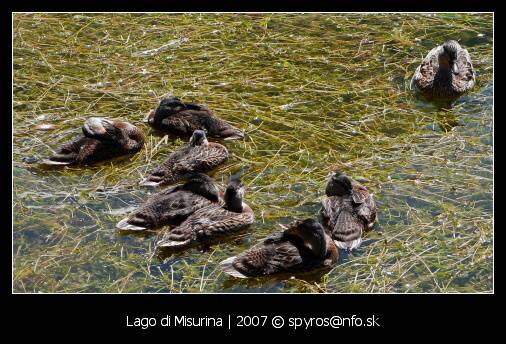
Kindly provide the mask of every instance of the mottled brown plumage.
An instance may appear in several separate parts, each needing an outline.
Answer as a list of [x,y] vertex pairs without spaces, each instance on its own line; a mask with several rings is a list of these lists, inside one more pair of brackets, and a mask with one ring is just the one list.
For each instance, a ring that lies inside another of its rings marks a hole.
[[225,121],[219,118],[208,108],[202,105],[191,103],[185,103],[175,97],[169,97],[162,100],[156,110],[150,113],[147,120],[150,125],[159,130],[173,133],[181,135],[190,135],[196,130],[206,130],[208,135],[212,137],[227,139],[239,139],[244,138],[243,132]]
[[462,48],[456,41],[451,40],[446,42],[442,45],[435,47],[429,52],[415,72],[410,83],[410,89],[419,91],[425,95],[438,98],[453,98],[461,95],[472,88],[475,84],[475,75],[470,56],[467,50]]
[[141,182],[142,185],[151,186],[156,186],[162,184],[169,184],[177,182],[185,175],[189,173],[200,172],[206,173],[212,170],[224,162],[229,158],[228,150],[223,145],[207,141],[205,132],[201,130],[196,130],[193,134],[189,143],[182,148],[171,153],[163,164],[155,169],[146,179]]
[[167,225],[178,225],[190,215],[200,208],[214,204],[222,205],[224,202],[217,187],[212,178],[204,174],[198,173],[187,176],[188,181],[185,184],[170,188],[153,195],[140,207],[134,211],[126,218],[120,221],[116,226],[118,229],[132,231],[140,231],[158,228]]
[[322,201],[323,207],[322,212],[324,223],[329,230],[338,247],[351,251],[359,246],[362,240],[361,237],[364,230],[372,227],[376,219],[376,206],[373,198],[366,188],[357,182],[352,180],[344,174],[333,174],[328,183],[326,189],[326,193],[327,197]]
[[202,208],[196,211],[177,227],[167,232],[157,244],[158,247],[186,247],[196,243],[201,243],[232,234],[237,231],[248,226],[254,222],[254,214],[251,208],[247,204],[242,201],[244,193],[241,180],[234,180],[229,183],[224,195],[225,204],[222,206],[215,204]]
[[53,165],[85,165],[129,154],[133,154],[139,151],[143,147],[144,141],[144,135],[141,130],[128,122],[112,121],[102,118],[88,118],[82,128],[84,136],[80,136],[63,145],[49,160],[42,161],[44,164]]
[[245,251],[237,256],[231,257],[221,262],[220,266],[225,273],[241,278],[254,277],[287,272],[292,273],[303,272],[330,267],[337,263],[339,255],[337,248],[332,239],[318,222],[312,219],[292,222],[283,232],[279,232],[266,238],[258,244]]

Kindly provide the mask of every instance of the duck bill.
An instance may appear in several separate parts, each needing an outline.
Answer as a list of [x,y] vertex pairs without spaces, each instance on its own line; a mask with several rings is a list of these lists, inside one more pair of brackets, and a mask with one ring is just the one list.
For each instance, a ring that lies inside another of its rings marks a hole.
[[455,61],[452,65],[452,70],[453,74],[457,75],[458,73],[459,75],[459,70],[458,66],[456,62]]

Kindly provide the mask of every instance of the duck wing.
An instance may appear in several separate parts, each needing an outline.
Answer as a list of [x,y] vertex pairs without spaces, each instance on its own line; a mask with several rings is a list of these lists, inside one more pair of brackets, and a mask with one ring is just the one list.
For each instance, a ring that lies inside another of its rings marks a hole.
[[104,149],[107,147],[99,140],[83,137],[79,137],[63,145],[48,161],[55,161],[60,163],[73,164],[85,164],[106,159],[113,156],[117,153],[113,146],[112,149]]
[[184,160],[182,159],[175,163],[173,169],[176,174],[183,174],[191,172],[206,172],[210,171],[228,159],[229,155],[227,149],[222,145],[210,143],[208,146],[196,146]]
[[343,198],[338,196],[334,196],[330,197],[326,197],[322,202],[322,214],[323,218],[326,223],[327,227],[333,228],[335,226],[343,205]]
[[290,271],[299,268],[303,263],[303,258],[300,253],[298,248],[289,241],[277,241],[257,245],[235,257],[232,266],[235,270],[246,276],[258,276]]
[[78,137],[64,144],[59,148],[56,151],[48,160],[44,160],[44,164],[54,165],[58,164],[59,165],[66,165],[71,164],[76,162],[76,159],[81,147],[91,140],[84,137]]
[[194,242],[202,241],[227,235],[254,222],[254,215],[250,212],[237,213],[229,211],[218,205],[213,204],[200,209],[195,212],[191,215],[179,226],[169,232],[159,241],[157,245],[163,247],[178,246],[182,246],[190,244]]
[[210,135],[217,137],[225,138],[227,140],[236,139],[240,139],[244,138],[244,133],[239,129],[235,127],[226,121],[213,115],[205,118],[205,125]]
[[152,185],[156,186],[162,183],[175,183],[180,179],[180,175],[184,170],[180,174],[176,170],[178,165],[177,164],[185,160],[190,153],[194,147],[187,145],[182,148],[171,153],[163,163],[152,171],[141,183],[143,185]]
[[443,49],[442,46],[437,46],[430,51],[422,61],[420,65],[416,70],[411,81],[410,86],[411,90],[415,86],[421,89],[427,88],[431,86],[438,69],[438,56],[441,50]]
[[87,164],[92,162],[96,162],[108,159],[116,156],[118,152],[116,147],[112,147],[108,145],[103,144],[100,140],[92,139],[88,139],[87,142],[81,145],[78,153],[76,158],[76,162],[80,164]]
[[367,189],[362,185],[356,182],[354,182],[352,187],[352,191],[351,193],[352,199],[355,204],[360,204],[364,203],[369,196],[369,193]]
[[356,209],[357,214],[364,222],[367,226],[371,227],[374,223],[376,219],[376,215],[377,211],[376,205],[372,195],[368,195],[368,196]]
[[457,88],[463,92],[473,87],[475,83],[475,72],[472,63],[471,58],[467,50],[468,49],[460,49],[457,58],[457,64],[459,68],[459,74],[454,77],[454,83]]
[[358,216],[363,220],[366,225],[371,225],[374,223],[376,216],[376,206],[374,200],[372,196],[365,187],[358,183],[353,184],[352,194],[353,206]]
[[187,110],[185,111],[181,111],[176,114],[169,116],[165,118],[161,121],[162,125],[168,129],[178,131],[190,135],[196,130],[203,129],[200,124],[200,121],[196,120],[195,116],[191,112],[191,110]]
[[136,226],[142,229],[153,228],[157,228],[171,224],[178,224],[199,209],[212,204],[212,202],[202,196],[186,191],[178,190],[178,191],[167,193],[161,193],[153,195],[146,203],[130,214],[127,220],[128,224]]

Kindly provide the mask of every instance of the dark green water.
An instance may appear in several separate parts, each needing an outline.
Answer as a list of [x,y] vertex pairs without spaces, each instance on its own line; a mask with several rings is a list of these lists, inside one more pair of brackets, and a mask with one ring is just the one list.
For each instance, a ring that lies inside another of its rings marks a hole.
[[[13,215],[14,292],[491,292],[493,288],[493,111],[493,19],[491,14],[408,15],[390,14],[233,15],[93,14],[18,14],[14,15],[13,189]],[[169,136],[166,143],[141,120],[168,93],[207,105],[223,118],[246,130],[245,141],[226,141],[226,147],[237,156],[215,172],[215,178],[224,184],[230,175],[240,175],[247,185],[246,202],[256,211],[257,223],[232,239],[203,250],[197,248],[169,257],[158,257],[153,246],[161,232],[141,236],[121,235],[114,230],[115,223],[144,201],[152,191],[138,187],[138,182],[184,141]],[[317,217],[328,172],[339,169],[363,182],[375,195],[380,210],[375,230],[366,236],[360,249],[349,256],[343,254],[338,266],[324,274],[242,281],[221,274],[218,262],[249,247],[294,218]],[[138,155],[86,168],[42,169],[31,161],[45,157],[79,131],[85,118],[94,115],[127,120],[141,127],[147,136],[146,147]],[[470,52],[477,75],[476,88],[449,106],[442,106],[409,93],[406,88],[417,65],[430,49],[447,39],[457,39]],[[40,124],[54,124],[55,130],[42,131],[35,129]]]

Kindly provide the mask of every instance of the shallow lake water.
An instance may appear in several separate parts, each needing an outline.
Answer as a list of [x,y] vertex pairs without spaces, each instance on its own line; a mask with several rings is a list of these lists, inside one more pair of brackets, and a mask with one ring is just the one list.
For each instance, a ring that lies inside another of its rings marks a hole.
[[[492,14],[271,14],[255,15],[233,14],[18,14],[14,15],[13,145],[13,292],[492,292],[493,286],[493,20]],[[117,232],[114,225],[155,191],[137,186],[140,180],[185,141],[155,132],[141,120],[167,94],[208,105],[217,115],[246,130],[246,140],[223,142],[235,156],[212,174],[223,185],[231,175],[240,176],[247,186],[245,200],[255,211],[257,223],[234,237],[206,248],[198,247],[170,256],[159,256],[153,246],[165,228],[145,235],[125,235]],[[343,170],[374,193],[378,206],[378,221],[373,230],[365,235],[363,245],[350,255],[342,253],[339,263],[332,270],[309,275],[284,276],[243,281],[222,274],[218,262],[247,248],[295,218],[318,217],[328,173]],[[145,130],[147,144],[139,154],[88,167],[51,169],[40,168],[37,161],[50,155],[58,146],[80,132],[84,120],[91,115],[127,120]],[[408,85],[414,70],[427,52],[446,39],[457,39],[471,54],[478,82],[472,91],[450,104],[436,103],[409,92]],[[41,125],[51,125],[53,130],[39,130]]]

